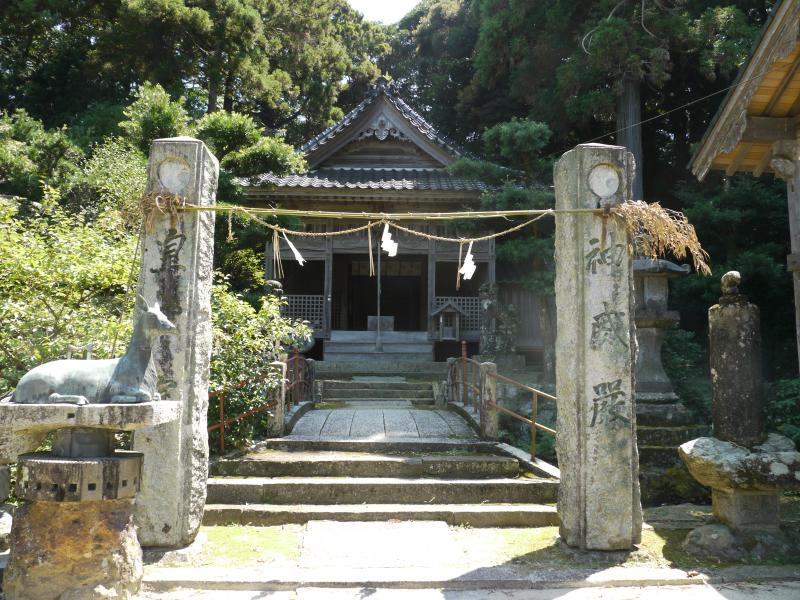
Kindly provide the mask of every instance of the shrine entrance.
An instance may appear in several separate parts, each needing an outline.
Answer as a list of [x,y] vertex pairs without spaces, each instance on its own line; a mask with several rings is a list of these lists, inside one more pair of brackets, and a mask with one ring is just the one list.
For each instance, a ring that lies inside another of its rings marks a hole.
[[369,321],[369,317],[383,316],[383,329],[397,331],[426,331],[427,301],[427,257],[422,255],[411,255],[389,261],[382,261],[380,271],[380,310],[378,310],[378,276],[370,277],[369,257],[364,255],[335,255],[333,262],[332,328],[336,330],[365,331],[375,328]]

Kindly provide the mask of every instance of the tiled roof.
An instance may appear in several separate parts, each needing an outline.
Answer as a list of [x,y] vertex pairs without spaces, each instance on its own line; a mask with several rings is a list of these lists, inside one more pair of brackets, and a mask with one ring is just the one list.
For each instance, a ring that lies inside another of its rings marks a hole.
[[488,189],[486,185],[478,181],[454,178],[449,175],[446,169],[409,169],[373,168],[322,168],[303,174],[294,174],[283,177],[266,174],[248,182],[250,186],[274,185],[281,188],[312,188],[388,190],[468,191],[479,192]]
[[431,141],[446,149],[451,153],[459,157],[468,155],[468,153],[451,140],[439,132],[395,93],[394,86],[384,78],[380,78],[367,97],[339,121],[301,146],[298,150],[306,155],[316,150],[333,139],[364,112],[375,100],[383,94],[392,105],[407,119],[408,123]]

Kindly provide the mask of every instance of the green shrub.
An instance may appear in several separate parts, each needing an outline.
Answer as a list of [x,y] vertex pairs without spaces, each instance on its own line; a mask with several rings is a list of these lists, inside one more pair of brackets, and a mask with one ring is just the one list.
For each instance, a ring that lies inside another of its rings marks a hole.
[[711,406],[711,390],[706,351],[696,339],[694,333],[675,327],[667,332],[662,349],[662,361],[666,372],[673,384],[676,392],[682,401],[697,417],[701,422],[710,422]]
[[800,378],[779,380],[768,386],[766,403],[767,413],[767,425],[768,431],[777,431],[793,439],[796,445],[800,445]]
[[250,116],[232,112],[218,111],[203,116],[196,124],[195,135],[206,143],[220,161],[231,152],[241,150],[257,143],[261,136],[261,129]]
[[174,137],[183,134],[189,129],[189,117],[183,106],[183,99],[173,101],[165,90],[159,85],[146,82],[135,92],[135,101],[122,111],[126,119],[118,124],[129,141],[143,152],[147,154],[154,139]]
[[117,353],[126,346],[131,329],[132,294],[125,294],[135,241],[133,235],[118,228],[105,228],[102,223],[86,223],[62,209],[50,193],[30,218],[18,218],[14,203],[0,200],[0,343],[0,393],[14,387],[19,378],[32,367],[47,361],[64,357],[69,345],[81,346],[96,341],[94,353],[98,359],[111,356],[114,340],[118,338]]
[[[312,334],[306,325],[281,317],[280,311],[284,301],[275,296],[264,296],[260,308],[255,308],[238,294],[234,293],[227,278],[220,275],[212,293],[212,319],[214,336],[211,367],[211,395],[225,394],[224,411],[228,418],[245,412],[262,404],[284,382],[277,372],[269,369],[269,363],[280,358],[283,346],[295,336]],[[266,413],[261,412],[227,426],[225,433],[226,447],[241,447],[262,433],[266,424]],[[209,425],[219,423],[219,397],[212,397],[209,403],[208,417]],[[209,442],[213,452],[219,448],[219,431],[211,433]]]

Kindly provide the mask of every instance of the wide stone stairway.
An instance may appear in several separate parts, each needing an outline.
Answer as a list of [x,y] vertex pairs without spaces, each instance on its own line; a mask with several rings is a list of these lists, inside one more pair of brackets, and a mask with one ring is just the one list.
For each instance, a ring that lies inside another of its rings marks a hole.
[[235,524],[276,525],[320,520],[351,521],[431,520],[478,527],[513,526],[538,526],[558,524],[555,505],[558,481],[531,473],[521,461],[497,444],[481,441],[470,425],[457,412],[433,406],[432,383],[407,381],[401,377],[368,377],[342,381],[323,381],[323,401],[297,421],[288,436],[260,443],[259,449],[238,458],[221,459],[212,466],[204,523],[208,525]]

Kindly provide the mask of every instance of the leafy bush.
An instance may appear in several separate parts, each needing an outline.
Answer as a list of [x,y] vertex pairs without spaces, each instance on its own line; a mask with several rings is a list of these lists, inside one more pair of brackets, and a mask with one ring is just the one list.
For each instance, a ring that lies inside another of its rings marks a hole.
[[87,223],[64,210],[48,195],[30,219],[17,218],[15,203],[0,200],[0,323],[0,390],[10,390],[27,370],[41,363],[63,357],[69,346],[98,342],[93,353],[100,358],[110,356],[115,338],[119,340],[118,348],[124,348],[131,330],[132,297],[125,293],[130,270],[134,244],[134,236],[116,228],[104,228],[101,223]]
[[120,128],[124,131],[127,138],[144,153],[149,153],[150,146],[155,139],[174,137],[185,133],[189,126],[189,117],[183,106],[183,98],[173,102],[168,93],[159,85],[146,82],[135,93],[135,101],[123,110],[126,120],[119,123]]
[[279,138],[271,137],[262,137],[254,145],[229,153],[221,162],[221,166],[233,175],[239,177],[246,177],[269,172],[280,174],[286,174],[292,172],[302,172],[307,168],[302,155],[296,153],[292,147]]
[[767,425],[768,431],[777,431],[793,439],[796,445],[800,445],[800,379],[785,379],[776,381],[768,386],[766,403],[767,411]]
[[83,153],[68,137],[65,129],[46,130],[40,121],[31,117],[23,110],[18,110],[11,114],[0,115],[0,193],[24,197],[32,201],[39,201],[43,195],[43,184],[53,187],[63,186],[73,176],[78,172]]
[[195,133],[197,137],[205,142],[220,161],[231,152],[246,148],[256,143],[261,136],[261,129],[250,116],[234,112],[230,113],[219,111],[202,116],[197,124]]
[[[213,346],[211,366],[211,389],[212,395],[224,392],[225,401],[224,412],[228,417],[243,413],[265,402],[284,382],[276,371],[269,369],[269,363],[279,359],[282,353],[282,345],[298,335],[304,336],[312,334],[307,326],[280,316],[280,311],[284,301],[275,296],[264,296],[260,308],[255,308],[238,294],[234,293],[226,277],[220,275],[213,289],[212,300]],[[266,414],[262,412],[227,426],[225,434],[226,445],[241,447],[263,432],[266,421]],[[219,399],[214,397],[209,402],[208,419],[210,426],[219,422]],[[213,451],[219,447],[219,433],[214,431],[210,439],[210,445]]]
[[662,361],[666,372],[673,384],[677,394],[685,405],[703,422],[710,422],[711,408],[711,389],[708,371],[708,362],[705,350],[697,340],[694,333],[675,327],[667,332],[662,349]]

